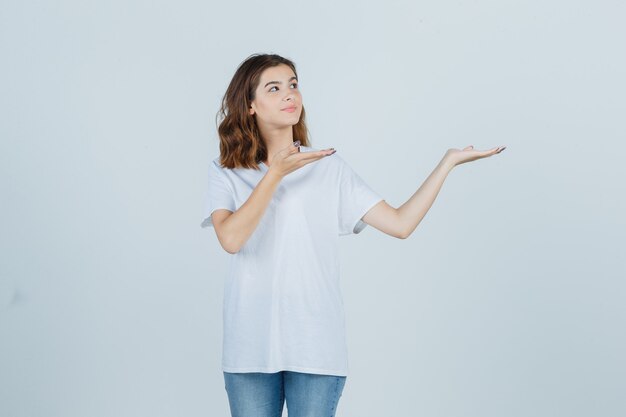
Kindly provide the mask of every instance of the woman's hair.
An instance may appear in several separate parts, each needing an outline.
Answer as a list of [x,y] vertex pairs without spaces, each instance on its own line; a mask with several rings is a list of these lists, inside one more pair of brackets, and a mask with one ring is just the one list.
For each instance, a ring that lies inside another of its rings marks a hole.
[[[292,61],[275,54],[253,54],[239,65],[222,99],[221,107],[217,114],[216,123],[218,118],[222,119],[218,126],[218,132],[220,140],[220,161],[222,166],[230,169],[239,167],[259,169],[259,163],[267,159],[267,149],[265,143],[262,139],[255,117],[249,114],[250,103],[255,99],[255,91],[258,86],[262,72],[267,68],[283,64],[288,65],[297,77],[295,65]],[[310,146],[308,138],[308,130],[305,123],[305,110],[303,105],[300,118],[297,124],[293,126],[293,138],[300,141],[301,146]]]

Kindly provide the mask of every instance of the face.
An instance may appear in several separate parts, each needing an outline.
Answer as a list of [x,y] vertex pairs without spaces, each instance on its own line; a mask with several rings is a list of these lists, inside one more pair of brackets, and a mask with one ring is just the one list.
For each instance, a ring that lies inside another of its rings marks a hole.
[[[299,121],[302,109],[302,97],[298,88],[298,82],[294,73],[289,66],[281,63],[280,65],[268,68],[263,71],[261,75],[259,84],[255,92],[255,98],[252,102],[249,111],[251,115],[255,115],[257,123],[263,127],[268,128],[278,128],[295,125]],[[296,107],[293,109],[288,109],[292,107]]]

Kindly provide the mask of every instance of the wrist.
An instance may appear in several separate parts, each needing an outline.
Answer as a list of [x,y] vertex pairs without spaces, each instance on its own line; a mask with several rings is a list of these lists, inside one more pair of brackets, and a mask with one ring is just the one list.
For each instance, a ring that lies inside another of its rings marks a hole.
[[282,180],[282,176],[278,173],[270,166],[268,170],[265,175],[265,177],[269,179],[272,183],[276,183],[277,184]]
[[455,164],[451,161],[447,155],[440,161],[439,165],[443,168],[448,172],[450,172],[455,166]]

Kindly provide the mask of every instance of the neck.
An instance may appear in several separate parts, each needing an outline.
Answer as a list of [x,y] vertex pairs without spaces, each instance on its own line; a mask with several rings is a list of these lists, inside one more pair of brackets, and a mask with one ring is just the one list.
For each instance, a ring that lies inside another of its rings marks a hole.
[[275,129],[268,131],[261,131],[261,134],[266,145],[267,151],[267,160],[262,162],[269,166],[275,154],[293,143],[293,130],[292,126],[288,126],[279,129]]

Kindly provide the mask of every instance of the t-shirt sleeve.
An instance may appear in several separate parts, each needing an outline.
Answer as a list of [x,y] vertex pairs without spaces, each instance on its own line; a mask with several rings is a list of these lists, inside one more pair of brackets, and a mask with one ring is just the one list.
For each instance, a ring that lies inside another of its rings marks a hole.
[[216,209],[227,209],[233,212],[236,210],[234,197],[231,188],[228,184],[224,174],[219,166],[213,161],[210,164],[208,176],[208,186],[205,192],[203,219],[201,226],[202,228],[209,227],[213,227],[211,215]]
[[370,187],[363,180],[342,158],[335,154],[340,161],[339,176],[339,200],[338,209],[339,235],[358,234],[368,225],[360,219],[374,206],[384,199]]

